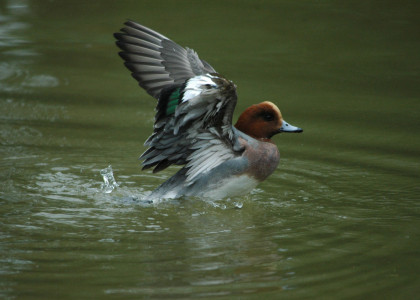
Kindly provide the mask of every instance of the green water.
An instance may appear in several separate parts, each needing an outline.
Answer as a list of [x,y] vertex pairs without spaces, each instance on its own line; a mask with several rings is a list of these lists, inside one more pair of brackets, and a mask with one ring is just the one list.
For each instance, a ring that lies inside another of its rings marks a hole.
[[[419,4],[413,1],[82,1],[2,0],[0,9],[0,299],[166,299],[170,298],[271,299],[414,299],[419,297],[420,169],[420,74]],[[112,36],[128,17],[159,31],[185,46],[193,48],[218,71],[237,83],[239,98],[235,119],[246,106],[265,100],[276,102],[288,122],[304,129],[304,134],[275,136],[275,140],[281,152],[281,162],[276,172],[248,196],[214,202],[188,198],[151,206],[140,205],[133,197],[141,198],[175,172],[176,167],[157,174],[142,170],[137,157],[144,151],[143,143],[152,130],[155,101],[140,89],[123,66]],[[110,194],[103,192],[100,171],[111,164],[119,186]]]

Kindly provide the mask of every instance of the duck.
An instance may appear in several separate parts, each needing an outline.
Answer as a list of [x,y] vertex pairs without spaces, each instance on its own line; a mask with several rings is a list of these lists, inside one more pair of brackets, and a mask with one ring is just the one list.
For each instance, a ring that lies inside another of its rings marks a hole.
[[181,46],[165,36],[141,24],[128,19],[120,31],[114,34],[116,44],[120,50],[119,54],[132,76],[147,93],[157,100],[156,112],[154,121],[153,132],[144,144],[148,148],[141,156],[143,170],[153,168],[153,173],[159,172],[173,165],[181,167],[175,174],[155,189],[148,197],[152,199],[173,199],[183,197],[200,197],[214,199],[220,199],[244,195],[249,193],[276,170],[280,159],[280,154],[276,145],[272,140],[273,136],[280,133],[301,133],[303,130],[286,122],[277,106],[268,100],[248,107],[239,117],[236,123],[232,125],[233,114],[237,101],[236,85],[219,73],[207,62],[201,59],[193,49]]

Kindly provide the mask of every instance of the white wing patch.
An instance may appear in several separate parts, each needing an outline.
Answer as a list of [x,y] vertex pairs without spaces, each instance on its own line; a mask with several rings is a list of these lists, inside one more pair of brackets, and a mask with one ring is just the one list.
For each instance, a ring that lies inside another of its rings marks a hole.
[[216,83],[211,79],[216,77],[209,74],[205,74],[205,75],[196,76],[188,80],[184,90],[184,95],[182,101],[183,102],[189,101],[190,100],[196,97],[201,95],[205,89],[203,89],[203,86],[209,85],[209,87],[214,88],[216,89],[217,87]]
[[[232,116],[236,101],[236,90],[234,84],[230,81],[214,73],[212,74],[198,75],[187,80],[181,88],[182,101],[177,105],[173,114],[166,114],[160,111],[159,115],[164,117],[155,122],[153,135],[146,141],[146,145],[150,147],[142,156],[144,167],[155,167],[156,172],[161,170],[172,164],[180,165],[185,164],[188,169],[186,176],[186,183],[191,184],[196,180],[198,175],[205,173],[226,161],[237,156],[239,151],[233,133]],[[178,101],[178,99],[163,98],[165,100]],[[159,109],[165,109],[162,105]]]

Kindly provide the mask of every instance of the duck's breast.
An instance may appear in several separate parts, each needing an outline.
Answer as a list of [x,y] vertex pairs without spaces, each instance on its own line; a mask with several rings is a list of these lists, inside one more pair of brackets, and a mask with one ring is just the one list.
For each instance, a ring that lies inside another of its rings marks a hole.
[[259,181],[265,180],[268,176],[272,174],[277,167],[280,159],[280,155],[279,151],[277,147],[274,143],[268,142],[263,142],[255,140],[250,141],[244,141],[246,144],[245,150],[243,156],[247,158],[249,163],[249,167],[247,173],[254,177]]

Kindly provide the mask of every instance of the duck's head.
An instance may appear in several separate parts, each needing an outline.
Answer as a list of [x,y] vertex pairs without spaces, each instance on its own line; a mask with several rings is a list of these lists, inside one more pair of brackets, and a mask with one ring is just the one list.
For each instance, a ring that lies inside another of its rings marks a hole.
[[248,135],[258,140],[269,141],[273,135],[283,132],[293,132],[298,133],[303,131],[302,129],[291,125],[284,121],[281,113],[278,107],[270,101],[266,101],[261,103],[250,106],[241,114],[235,126],[239,130]]

